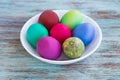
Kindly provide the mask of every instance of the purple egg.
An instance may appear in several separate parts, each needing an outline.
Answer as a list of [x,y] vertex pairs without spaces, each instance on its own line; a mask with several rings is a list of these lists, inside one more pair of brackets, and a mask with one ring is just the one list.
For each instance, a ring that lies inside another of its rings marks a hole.
[[61,53],[61,46],[59,42],[54,38],[52,37],[47,37],[49,36],[45,37],[44,37],[39,40],[37,44],[37,48],[36,48],[38,53],[39,53],[40,56],[46,59],[53,60],[58,59],[60,57]]

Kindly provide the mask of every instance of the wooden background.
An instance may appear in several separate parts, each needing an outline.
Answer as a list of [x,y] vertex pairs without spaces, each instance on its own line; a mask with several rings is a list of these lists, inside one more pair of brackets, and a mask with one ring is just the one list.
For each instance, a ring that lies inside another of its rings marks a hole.
[[[0,0],[0,80],[120,80],[120,0]],[[103,38],[101,46],[99,47],[95,53],[86,59],[80,62],[71,65],[61,66],[48,64],[36,59],[27,53],[21,45],[19,35],[20,35],[20,31],[24,23],[31,17],[46,9],[77,9],[81,11],[83,13],[91,17],[95,20],[97,21],[101,28],[103,33]]]

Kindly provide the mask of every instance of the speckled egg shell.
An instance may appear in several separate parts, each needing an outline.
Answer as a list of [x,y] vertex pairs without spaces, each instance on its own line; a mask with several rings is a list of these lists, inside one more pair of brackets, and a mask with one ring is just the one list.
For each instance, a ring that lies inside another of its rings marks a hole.
[[80,39],[75,37],[71,37],[71,38],[66,39],[63,44],[62,46],[63,48],[64,55],[68,57],[69,58],[76,59],[74,58],[79,58],[82,54],[83,53],[85,48],[83,43]]

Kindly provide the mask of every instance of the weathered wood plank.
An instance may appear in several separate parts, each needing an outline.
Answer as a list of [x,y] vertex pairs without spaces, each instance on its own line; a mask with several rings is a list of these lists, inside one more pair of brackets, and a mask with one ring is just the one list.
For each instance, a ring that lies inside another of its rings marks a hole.
[[[0,80],[120,80],[120,0],[68,0],[61,1],[57,0],[8,0],[1,0],[0,3]],[[77,9],[81,11],[83,13],[91,17],[97,21],[101,28],[103,33],[103,40],[101,45],[93,55],[92,55],[88,58],[80,62],[71,65],[61,66],[48,64],[38,60],[34,58],[25,51],[22,46],[19,39],[19,34],[22,27],[25,22],[31,17],[46,9]]]

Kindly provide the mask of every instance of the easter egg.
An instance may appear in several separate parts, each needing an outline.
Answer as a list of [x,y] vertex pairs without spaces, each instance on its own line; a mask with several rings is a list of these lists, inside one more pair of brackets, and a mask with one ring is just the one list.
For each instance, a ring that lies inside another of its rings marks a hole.
[[50,32],[50,36],[54,37],[56,39],[62,44],[64,41],[66,39],[70,37],[71,37],[71,32],[69,28],[69,27],[66,26],[66,25],[59,23],[55,25],[54,25]]
[[60,57],[61,53],[61,46],[59,42],[55,39],[52,37],[44,37],[40,39],[37,44],[37,48],[36,49],[40,56],[46,59],[53,60],[54,60]]
[[39,39],[45,36],[48,36],[48,32],[46,28],[41,24],[36,23],[31,25],[30,26],[27,31],[26,36],[27,41],[28,41],[33,48],[36,48],[36,45]]
[[74,37],[77,37],[81,39],[85,45],[85,46],[89,45],[94,38],[95,34],[95,29],[93,25],[89,23],[84,23],[79,25],[73,30],[73,32],[72,33]]
[[77,10],[72,10],[68,12],[64,15],[63,16],[61,20],[61,24],[62,23],[66,25],[72,30],[78,25],[82,23],[82,17],[81,13]]
[[44,25],[48,30],[49,31],[52,27],[54,25],[58,23],[59,23],[59,19],[56,13],[51,10],[47,10],[43,12],[39,17],[38,22]]
[[66,39],[63,44],[63,49],[64,55],[68,57],[69,58],[76,59],[74,58],[79,58],[82,54],[83,53],[85,48],[83,43],[79,38],[73,37],[69,37],[71,38]]

